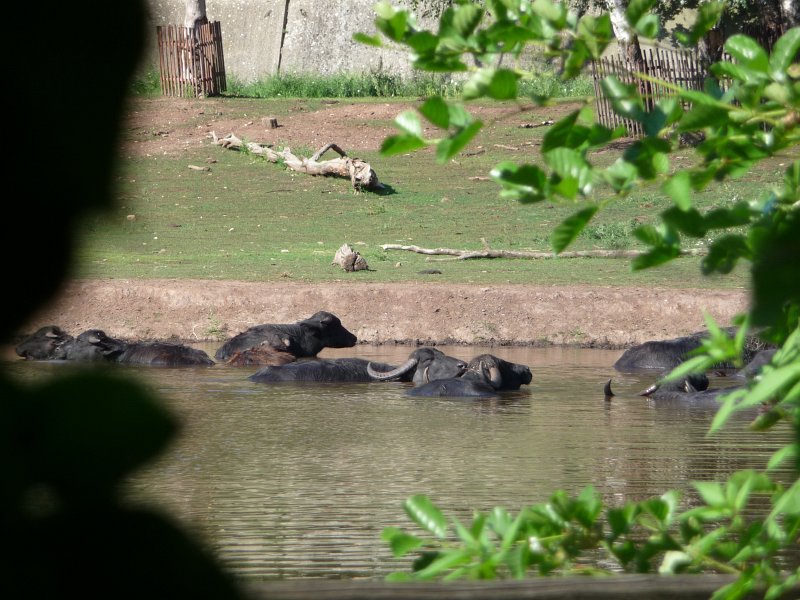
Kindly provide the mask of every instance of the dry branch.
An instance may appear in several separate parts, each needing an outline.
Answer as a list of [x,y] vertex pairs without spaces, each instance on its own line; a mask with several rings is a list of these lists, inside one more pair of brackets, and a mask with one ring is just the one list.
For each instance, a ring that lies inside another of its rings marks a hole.
[[[233,133],[219,139],[215,132],[211,132],[211,136],[215,144],[227,149],[238,150],[244,148],[251,153],[263,156],[272,163],[282,162],[291,170],[315,176],[335,176],[349,178],[354,189],[378,190],[383,188],[376,174],[369,164],[360,159],[348,157],[344,151],[335,143],[328,143],[319,150],[310,158],[298,157],[287,147],[279,151],[273,150],[269,145],[252,142],[245,143]],[[329,150],[333,150],[339,154],[339,158],[330,160],[320,161],[321,156]]]
[[[454,257],[450,260],[460,260],[480,258],[512,258],[535,259],[566,258],[635,258],[646,253],[634,250],[600,250],[578,251],[566,251],[557,255],[552,252],[522,251],[499,250],[487,248],[483,250],[464,250],[444,248],[424,248],[414,245],[384,244],[380,247],[384,250],[400,250],[429,255],[448,255]],[[682,250],[680,255],[689,256],[695,256],[705,254],[706,250],[700,249]]]

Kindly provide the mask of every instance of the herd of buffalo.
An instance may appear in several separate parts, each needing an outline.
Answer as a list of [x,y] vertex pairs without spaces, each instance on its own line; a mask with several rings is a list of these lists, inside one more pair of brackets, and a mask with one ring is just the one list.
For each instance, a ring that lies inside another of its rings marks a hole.
[[[357,358],[320,359],[316,356],[325,348],[348,348],[356,345],[357,337],[343,326],[339,318],[330,312],[321,311],[308,318],[292,324],[265,324],[252,327],[231,338],[216,351],[213,360],[206,352],[182,344],[162,341],[130,342],[110,337],[98,329],[90,329],[74,337],[55,325],[46,326],[20,341],[15,349],[18,356],[30,360],[93,361],[168,367],[228,365],[261,367],[248,379],[260,383],[297,382],[364,382],[397,381],[411,383],[405,393],[413,396],[491,398],[508,391],[518,390],[533,381],[529,366],[509,362],[490,354],[482,354],[467,362],[447,355],[436,348],[422,347],[413,350],[406,361],[399,366]],[[619,372],[655,372],[659,377],[681,363],[692,350],[700,346],[706,333],[698,333],[674,339],[648,342],[628,348],[613,366]],[[654,385],[641,393],[661,402],[677,402],[706,406],[716,405],[717,395],[731,388],[710,390],[707,375],[698,374],[676,381]],[[774,351],[754,336],[748,339],[744,359],[748,366],[731,374],[744,381],[757,375]],[[614,396],[610,379],[604,389],[606,400]],[[728,371],[733,365],[721,364],[715,368]]]

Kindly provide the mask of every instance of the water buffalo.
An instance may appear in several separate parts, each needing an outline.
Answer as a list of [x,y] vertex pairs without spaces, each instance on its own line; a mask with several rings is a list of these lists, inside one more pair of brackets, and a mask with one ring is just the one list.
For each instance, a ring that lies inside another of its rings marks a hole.
[[267,343],[262,343],[253,347],[235,352],[226,360],[226,364],[236,366],[280,366],[297,360],[295,356],[287,352],[274,349]]
[[[249,377],[251,381],[262,383],[301,382],[326,382],[367,383],[376,381],[366,372],[370,361],[357,358],[339,358],[335,359],[319,359],[301,360],[281,365],[272,365],[264,367]],[[382,363],[372,363],[379,370],[391,370],[394,366]]]
[[344,327],[338,317],[328,312],[320,311],[307,319],[291,324],[265,324],[252,327],[233,337],[217,350],[214,357],[221,362],[228,361],[233,354],[261,344],[266,344],[277,350],[287,352],[297,358],[314,358],[324,347],[339,348],[354,347],[358,338]]
[[774,354],[778,351],[775,347],[758,352],[755,357],[741,369],[734,374],[734,377],[749,380],[759,375],[764,366],[770,363]]
[[499,393],[482,375],[475,371],[467,371],[461,376],[429,381],[428,383],[411,388],[406,391],[406,395],[420,397],[449,397],[494,398],[498,397]]
[[128,342],[111,337],[99,329],[90,329],[73,338],[54,326],[41,329],[17,347],[17,353],[21,356],[43,360],[63,360],[79,362],[91,362],[95,361],[156,366],[210,366],[216,364],[204,351],[179,344],[164,342]]
[[[708,338],[708,332],[702,331],[682,337],[670,339],[645,342],[627,349],[613,365],[616,370],[623,372],[633,372],[652,369],[671,369],[686,360],[690,352],[700,347],[704,339]],[[756,336],[748,336],[746,339],[743,360],[748,363],[757,352],[769,346]],[[735,367],[730,362],[723,362],[711,367],[717,369],[731,369]],[[733,327],[724,329],[729,336],[735,336],[737,329]]]
[[75,361],[117,361],[119,357],[129,346],[126,342],[106,335],[104,331],[97,329],[91,329],[81,333],[73,340],[67,343],[65,349],[65,359]]
[[523,385],[531,384],[532,374],[528,366],[507,361],[490,354],[482,354],[472,359],[468,364],[468,372],[474,372],[491,385],[493,389],[500,391],[517,390]]
[[374,379],[381,381],[395,380],[400,381],[411,381],[417,386],[436,380],[461,376],[466,370],[468,365],[464,361],[447,355],[437,349],[428,347],[422,347],[413,351],[402,365],[387,371],[367,365],[367,369],[370,376]]
[[497,397],[501,391],[518,390],[523,385],[529,384],[533,378],[529,367],[507,361],[490,354],[482,354],[472,359],[467,365],[467,369],[461,376],[432,380],[427,383],[408,390],[407,394],[412,396],[435,397],[471,397],[484,398]]
[[65,354],[66,352],[65,346],[69,345],[75,338],[56,325],[48,325],[41,328],[29,336],[25,338],[15,347],[15,351],[18,356],[28,360],[62,360],[66,358]]
[[202,350],[176,343],[156,341],[152,342],[138,342],[129,344],[116,360],[117,363],[166,367],[193,366],[212,366],[217,363],[206,353]]
[[436,349],[424,347],[413,351],[406,362],[399,367],[385,363],[369,361],[365,359],[353,358],[302,360],[279,366],[266,366],[248,378],[259,383],[270,383],[291,381],[296,382],[335,382],[364,383],[393,380],[408,382],[416,381],[420,385],[425,382],[423,373],[435,373],[445,377],[457,376],[466,371],[466,362],[447,355]]

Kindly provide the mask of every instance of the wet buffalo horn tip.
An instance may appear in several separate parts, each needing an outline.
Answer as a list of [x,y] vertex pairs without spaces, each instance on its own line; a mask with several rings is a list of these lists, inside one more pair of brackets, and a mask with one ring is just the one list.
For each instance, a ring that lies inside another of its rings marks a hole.
[[687,393],[690,393],[697,392],[697,389],[692,385],[688,379],[686,379],[684,383],[684,388]]
[[604,386],[604,393],[607,400],[615,395],[612,390],[611,387],[611,379],[609,379]]
[[638,395],[643,396],[649,396],[655,392],[657,388],[657,384],[653,384]]

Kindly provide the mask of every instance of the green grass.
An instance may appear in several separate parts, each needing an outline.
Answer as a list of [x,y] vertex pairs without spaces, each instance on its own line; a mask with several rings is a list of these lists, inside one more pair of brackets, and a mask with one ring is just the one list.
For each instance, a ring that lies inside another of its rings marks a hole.
[[[521,204],[500,198],[498,186],[483,179],[500,160],[539,160],[537,145],[546,128],[520,129],[517,120],[503,120],[488,124],[471,146],[449,164],[437,165],[431,151],[390,157],[352,147],[347,151],[370,162],[389,189],[384,193],[354,192],[348,180],[300,175],[256,156],[210,146],[199,147],[181,156],[124,157],[115,183],[116,207],[108,213],[87,218],[78,225],[79,246],[73,276],[87,278],[184,278],[262,281],[458,282],[486,285],[504,283],[537,284],[653,285],[679,287],[747,287],[747,265],[739,266],[730,277],[702,277],[698,258],[682,258],[662,267],[632,273],[629,261],[621,259],[475,260],[434,260],[417,253],[382,250],[382,243],[481,250],[484,238],[493,248],[515,250],[549,250],[550,231],[575,209],[575,205]],[[631,233],[637,224],[657,222],[658,213],[671,203],[657,187],[640,189],[599,213],[570,249],[636,249],[642,246]],[[712,185],[695,199],[701,211],[761,195],[783,172],[776,162],[735,181]],[[372,270],[349,274],[330,264],[336,250],[343,243],[352,244],[366,259]],[[230,99],[231,111],[251,114],[280,114],[285,101]],[[217,160],[210,173],[188,170],[187,164],[203,164],[209,155]],[[614,151],[595,156],[598,161],[611,162],[617,155]],[[436,267],[442,275],[419,275],[419,271]],[[700,247],[709,240],[687,240],[688,247]]]
[[[449,74],[421,73],[406,78],[379,70],[363,73],[345,73],[326,75],[285,73],[266,77],[250,82],[241,81],[234,73],[227,77],[227,89],[224,95],[228,97],[249,98],[397,98],[426,97],[437,95],[452,98],[460,96],[462,89],[461,80]],[[519,82],[520,96],[586,97],[593,94],[592,79],[585,75],[569,81],[563,81],[543,63],[541,71],[532,79]],[[131,84],[131,92],[136,96],[152,97],[160,94],[160,76],[157,68],[151,68],[139,74]]]

